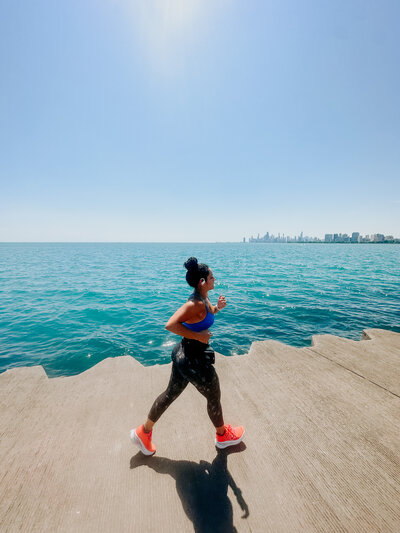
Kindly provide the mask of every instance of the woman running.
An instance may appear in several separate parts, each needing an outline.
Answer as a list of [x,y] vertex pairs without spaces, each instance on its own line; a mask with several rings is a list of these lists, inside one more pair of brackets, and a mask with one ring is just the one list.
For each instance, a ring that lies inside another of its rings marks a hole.
[[211,270],[206,264],[198,264],[197,258],[191,257],[183,264],[187,270],[186,279],[188,284],[195,289],[187,302],[174,313],[165,326],[167,330],[184,338],[172,349],[172,368],[170,380],[166,390],[158,396],[151,408],[146,423],[130,431],[131,441],[138,446],[145,455],[153,455],[157,450],[151,440],[153,426],[168,407],[183,391],[190,381],[202,395],[206,397],[208,414],[216,430],[215,445],[219,448],[223,448],[240,443],[243,439],[244,431],[243,426],[233,427],[224,424],[220,399],[221,394],[218,377],[214,368],[215,355],[208,343],[212,335],[208,328],[212,326],[215,314],[226,306],[225,296],[219,296],[217,305],[213,306],[210,302],[208,292],[214,289],[215,279]]

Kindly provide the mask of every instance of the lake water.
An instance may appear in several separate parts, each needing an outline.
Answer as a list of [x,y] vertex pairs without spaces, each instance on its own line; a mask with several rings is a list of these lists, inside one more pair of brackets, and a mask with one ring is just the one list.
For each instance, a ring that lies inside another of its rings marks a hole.
[[128,243],[115,244],[87,243],[1,243],[0,248],[0,373],[11,367],[42,364],[49,376],[72,375],[82,372],[107,357],[130,355],[145,365],[169,363],[172,346],[180,339],[163,327],[171,314],[185,302],[191,291],[185,280],[184,260],[193,255],[212,268],[217,281],[210,298],[215,304],[219,294],[226,295],[227,306],[216,318],[213,328],[212,348],[225,355],[246,353],[254,340],[272,339],[296,346],[310,345],[312,335],[329,333],[359,340],[364,328],[383,328],[400,332],[399,304],[400,300],[400,245],[314,244],[259,244],[237,243],[186,244]]

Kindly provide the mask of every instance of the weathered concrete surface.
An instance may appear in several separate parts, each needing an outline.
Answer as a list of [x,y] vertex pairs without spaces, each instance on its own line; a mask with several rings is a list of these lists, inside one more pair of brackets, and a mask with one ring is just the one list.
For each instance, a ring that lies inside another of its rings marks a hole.
[[400,532],[400,334],[379,330],[366,330],[367,340],[357,342],[330,336],[316,336],[311,347],[297,349],[273,341],[255,342],[246,356],[217,357],[216,367],[220,377],[225,418],[228,423],[245,425],[244,445],[227,453],[217,453],[213,443],[214,432],[206,413],[205,399],[190,385],[156,424],[153,438],[159,450],[154,457],[144,458],[129,441],[129,430],[143,421],[153,400],[166,387],[171,365],[146,368],[130,357],[107,359],[79,376],[48,379],[41,367],[13,369],[0,375],[0,530],[4,532],[25,531],[50,532],[214,532],[243,531],[283,533],[300,532]]
[[322,335],[314,336],[312,340],[313,351],[330,359],[388,390],[400,397],[400,366],[398,344],[398,338],[399,334],[383,330],[369,329],[364,332],[363,339],[379,340],[384,349],[376,351],[376,342],[359,342],[343,338],[339,338],[332,335]]

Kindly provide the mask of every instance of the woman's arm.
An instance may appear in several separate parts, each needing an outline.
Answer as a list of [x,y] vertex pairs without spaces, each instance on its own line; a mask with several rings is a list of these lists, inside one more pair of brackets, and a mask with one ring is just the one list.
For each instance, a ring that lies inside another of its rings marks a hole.
[[195,319],[204,309],[204,303],[197,301],[188,301],[171,316],[166,325],[165,328],[173,333],[190,339],[194,339],[207,344],[212,334],[207,330],[200,332],[193,331],[182,324],[184,322]]
[[215,314],[226,306],[226,300],[224,296],[220,295],[218,299],[217,305],[213,306],[210,301],[211,309],[213,313],[214,314]]

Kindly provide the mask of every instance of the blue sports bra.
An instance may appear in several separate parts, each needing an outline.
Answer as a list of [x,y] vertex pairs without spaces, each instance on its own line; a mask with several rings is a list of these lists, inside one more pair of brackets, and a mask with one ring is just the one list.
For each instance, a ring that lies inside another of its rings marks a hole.
[[206,330],[213,325],[214,321],[214,315],[210,312],[207,304],[206,303],[207,314],[205,318],[199,322],[194,323],[190,324],[183,322],[183,325],[193,331],[198,332],[205,330]]

